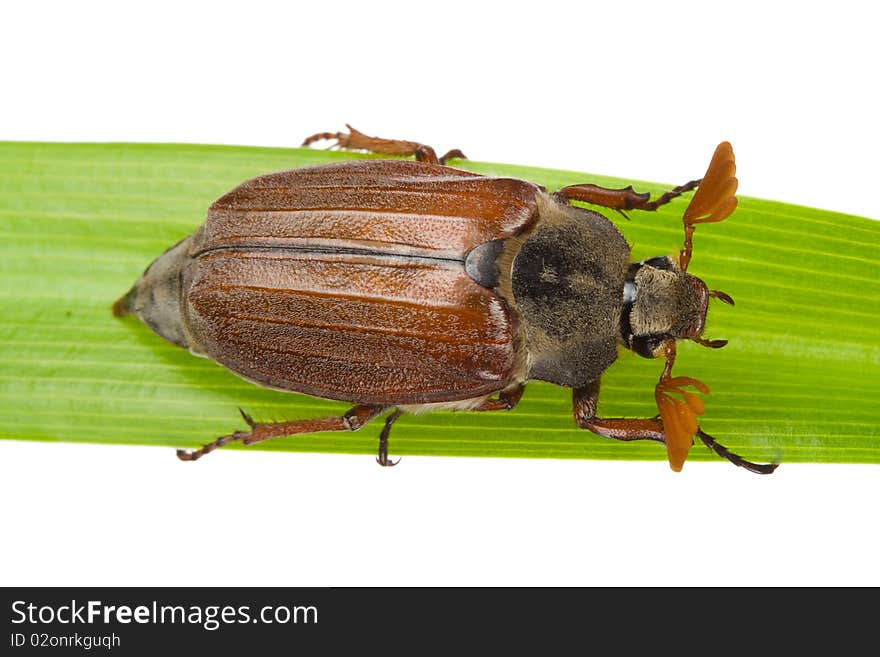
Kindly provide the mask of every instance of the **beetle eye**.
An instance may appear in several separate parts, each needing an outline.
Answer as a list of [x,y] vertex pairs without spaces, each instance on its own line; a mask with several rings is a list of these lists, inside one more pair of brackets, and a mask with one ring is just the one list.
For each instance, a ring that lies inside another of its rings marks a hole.
[[633,336],[631,343],[631,349],[643,357],[652,359],[658,356],[657,351],[668,338],[665,334],[654,333],[642,335]]

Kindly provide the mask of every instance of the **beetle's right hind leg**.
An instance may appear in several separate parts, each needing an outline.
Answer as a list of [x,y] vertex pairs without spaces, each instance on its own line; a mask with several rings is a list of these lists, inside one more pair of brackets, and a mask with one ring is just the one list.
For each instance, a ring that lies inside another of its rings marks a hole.
[[328,132],[317,133],[308,137],[303,141],[302,146],[308,146],[315,142],[325,140],[335,140],[334,146],[347,149],[367,151],[378,154],[402,156],[415,156],[417,161],[438,164],[444,164],[452,158],[466,159],[465,155],[458,149],[451,150],[444,155],[438,158],[433,148],[417,142],[370,137],[346,123],[349,133],[339,132],[334,133]]
[[246,446],[274,438],[298,434],[332,431],[356,431],[385,410],[387,406],[373,405],[357,405],[341,416],[272,423],[257,423],[243,411],[239,411],[250,427],[250,431],[238,431],[207,444],[196,450],[177,450],[177,457],[184,461],[194,461],[209,453],[234,441],[239,441]]

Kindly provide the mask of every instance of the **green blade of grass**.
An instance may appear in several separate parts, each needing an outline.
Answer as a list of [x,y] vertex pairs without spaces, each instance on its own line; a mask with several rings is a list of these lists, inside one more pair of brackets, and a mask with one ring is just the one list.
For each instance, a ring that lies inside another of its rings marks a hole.
[[[199,226],[210,202],[243,180],[266,172],[364,156],[313,150],[172,145],[2,143],[0,153],[0,438],[194,447],[243,426],[236,408],[242,407],[260,421],[339,414],[350,405],[262,389],[163,341],[134,319],[115,320],[108,309],[158,254]],[[737,299],[736,308],[713,303],[705,336],[731,341],[721,352],[681,343],[675,373],[700,378],[711,387],[702,427],[730,448],[753,460],[880,463],[880,431],[877,424],[880,389],[877,261],[880,221],[742,197],[739,208],[727,222],[697,228],[692,272]],[[531,383],[520,406],[508,413],[440,413],[400,419],[392,435],[393,454],[632,459],[666,459],[659,444],[619,443],[573,428],[570,391],[542,383]],[[604,377],[599,411],[606,416],[654,416],[653,387],[662,365],[624,352]],[[634,213],[630,223],[611,217],[631,242],[635,259],[675,252],[682,239],[680,216],[688,201],[680,199],[657,213]],[[250,449],[374,453],[381,421],[355,434],[317,434],[266,442]],[[552,189],[584,181],[619,187],[632,182],[587,174],[461,161],[455,166],[482,173],[527,178]],[[639,191],[663,192],[666,185],[636,184]],[[699,445],[690,458],[716,458]]]

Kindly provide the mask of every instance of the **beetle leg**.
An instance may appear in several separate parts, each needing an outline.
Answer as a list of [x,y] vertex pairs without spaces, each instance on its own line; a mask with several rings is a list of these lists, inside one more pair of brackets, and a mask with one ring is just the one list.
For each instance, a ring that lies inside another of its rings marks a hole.
[[575,422],[579,428],[587,429],[601,436],[626,441],[647,439],[665,443],[665,436],[662,423],[659,419],[601,418],[596,416],[599,391],[599,379],[585,386],[573,389],[573,410]]
[[661,420],[657,418],[601,418],[596,416],[599,390],[599,380],[582,387],[573,389],[573,409],[575,422],[579,428],[587,429],[599,435],[606,437],[624,441],[641,440],[653,440],[665,444],[666,438]]
[[400,459],[391,462],[388,458],[388,440],[391,427],[403,412],[399,409],[395,409],[385,420],[385,424],[380,434],[379,443],[378,456],[376,460],[378,464],[384,467],[391,467],[395,466],[399,463]]
[[[578,427],[587,429],[601,436],[623,441],[642,440],[654,440],[665,444],[666,438],[662,421],[658,418],[601,418],[596,416],[599,388],[598,380],[582,388],[576,388],[573,392],[573,408],[575,420]],[[778,463],[761,464],[748,461],[729,450],[697,426],[696,434],[712,451],[736,465],[758,474],[770,474],[778,467]]]
[[637,210],[654,211],[679,196],[698,187],[701,179],[691,181],[666,192],[653,201],[650,200],[650,193],[636,193],[632,186],[619,189],[611,189],[592,184],[585,184],[566,186],[555,192],[554,196],[567,200],[575,200],[616,210],[622,214],[628,210]]
[[734,464],[756,474],[770,474],[775,471],[779,463],[760,464],[748,461],[734,453],[730,452],[727,448],[720,444],[711,436],[707,434],[698,428],[697,435],[707,447],[723,458],[725,458]]
[[385,410],[388,407],[376,405],[357,405],[341,416],[272,423],[256,423],[244,412],[240,411],[251,429],[249,432],[241,431],[222,437],[196,450],[177,450],[178,458],[185,461],[193,461],[209,453],[234,441],[241,441],[245,446],[274,438],[298,434],[331,431],[356,431]]
[[329,132],[317,133],[308,137],[303,141],[302,146],[308,146],[315,142],[325,140],[336,140],[334,146],[341,148],[366,151],[378,154],[401,156],[415,156],[417,161],[435,164],[445,164],[450,159],[455,158],[466,159],[465,155],[458,149],[451,150],[439,158],[432,147],[416,142],[371,137],[346,124],[349,133],[339,132],[333,133]]
[[599,380],[587,385],[573,390],[573,410],[575,422],[579,428],[587,429],[601,436],[623,441],[644,440],[653,440],[664,444],[666,440],[662,422],[656,418],[600,418],[595,415],[598,402]]
[[524,384],[520,384],[515,388],[501,391],[496,399],[490,398],[485,400],[478,406],[472,409],[474,411],[487,411],[510,410],[514,408],[519,402],[523,394],[525,388]]
[[441,165],[445,165],[450,159],[468,159],[466,155],[459,149],[452,149],[438,159]]

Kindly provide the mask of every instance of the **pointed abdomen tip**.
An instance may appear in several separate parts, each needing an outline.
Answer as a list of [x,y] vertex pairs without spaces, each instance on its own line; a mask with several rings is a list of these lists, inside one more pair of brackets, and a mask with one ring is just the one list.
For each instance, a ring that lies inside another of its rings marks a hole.
[[116,317],[120,317],[125,316],[131,313],[130,304],[132,293],[130,290],[129,292],[115,301],[111,306],[112,314]]

